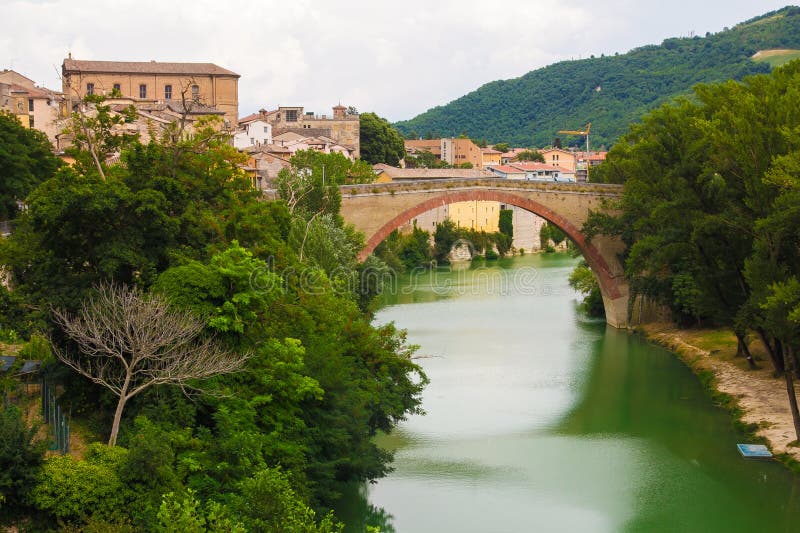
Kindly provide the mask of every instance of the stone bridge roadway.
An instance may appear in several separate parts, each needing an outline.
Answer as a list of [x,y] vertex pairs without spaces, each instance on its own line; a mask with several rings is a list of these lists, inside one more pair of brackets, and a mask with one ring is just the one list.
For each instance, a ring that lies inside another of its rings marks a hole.
[[601,184],[541,182],[485,178],[481,179],[454,179],[341,186],[341,214],[346,222],[350,223],[366,235],[367,243],[359,256],[363,260],[394,230],[409,222],[417,216],[436,207],[454,202],[479,200],[494,201],[519,207],[542,217],[563,230],[574,242],[597,277],[602,294],[608,323],[616,327],[626,327],[628,323],[628,309],[629,289],[618,257],[625,247],[618,239],[600,235],[589,240],[580,231],[590,212],[606,210],[606,200],[617,198],[621,193],[621,186]]

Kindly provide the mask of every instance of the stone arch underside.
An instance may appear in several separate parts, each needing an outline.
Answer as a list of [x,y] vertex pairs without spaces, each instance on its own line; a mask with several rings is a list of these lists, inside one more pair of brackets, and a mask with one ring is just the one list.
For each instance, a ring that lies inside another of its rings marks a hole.
[[607,257],[593,242],[589,241],[575,223],[548,207],[534,200],[513,193],[483,189],[475,190],[448,192],[423,201],[393,217],[371,235],[367,235],[367,242],[359,257],[362,261],[393,231],[408,223],[414,218],[441,205],[464,201],[495,201],[524,209],[543,218],[559,227],[574,242],[596,276],[603,297],[608,324],[617,327],[626,327],[628,320],[628,299],[629,293],[627,283],[621,275],[616,275],[609,262],[616,261],[616,257]]

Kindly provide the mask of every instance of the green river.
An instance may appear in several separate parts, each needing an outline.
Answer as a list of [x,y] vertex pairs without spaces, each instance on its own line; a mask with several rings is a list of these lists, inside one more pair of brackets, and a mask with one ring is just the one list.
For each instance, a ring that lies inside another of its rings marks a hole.
[[744,439],[733,427],[730,417],[708,399],[696,377],[669,352],[582,315],[566,279],[577,260],[565,255],[529,255],[508,260],[403,276],[375,319],[380,323],[391,321],[408,330],[410,342],[420,345],[419,361],[432,381],[423,395],[426,415],[410,417],[392,435],[379,437],[380,445],[395,451],[394,472],[374,485],[351,488],[337,512],[348,524],[348,532],[364,532],[365,524],[380,525],[382,533],[475,533],[551,531],[578,532],[632,531],[651,532],[800,532],[800,479],[775,462],[743,460],[734,445]]

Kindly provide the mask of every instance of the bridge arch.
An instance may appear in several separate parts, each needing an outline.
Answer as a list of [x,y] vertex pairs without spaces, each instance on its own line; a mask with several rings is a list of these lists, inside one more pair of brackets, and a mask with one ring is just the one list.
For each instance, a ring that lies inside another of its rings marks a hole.
[[[342,194],[342,214],[346,221],[354,222],[357,229],[365,233],[367,241],[358,258],[364,260],[393,231],[408,223],[421,214],[446,204],[465,201],[493,201],[515,206],[540,216],[561,229],[575,244],[596,276],[603,298],[608,323],[616,327],[626,327],[628,322],[628,286],[617,258],[618,247],[615,242],[609,248],[609,240],[605,238],[588,240],[580,228],[588,215],[588,208],[585,213],[568,206],[564,196],[557,202],[546,196],[542,198],[526,190],[505,190],[487,187],[471,187],[460,190],[419,191],[412,197],[394,199],[394,192],[387,193],[382,191],[370,194]],[[372,216],[364,216],[365,204],[357,205],[357,197],[371,196],[378,206],[387,207],[391,204],[398,204],[392,209],[372,209]],[[360,217],[353,213],[353,209],[358,209]],[[370,220],[360,224],[360,220]]]

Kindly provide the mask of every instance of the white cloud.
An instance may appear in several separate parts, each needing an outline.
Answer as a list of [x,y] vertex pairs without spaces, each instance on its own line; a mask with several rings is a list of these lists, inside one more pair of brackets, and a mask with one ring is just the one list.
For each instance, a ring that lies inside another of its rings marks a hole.
[[298,104],[322,114],[339,102],[378,113],[392,120],[406,119],[433,106],[444,104],[492,80],[517,76],[559,60],[628,51],[633,47],[660,42],[666,37],[717,31],[783,5],[783,0],[760,0],[757,7],[751,0],[661,1],[612,0],[604,3],[585,0],[506,0],[494,4],[485,0],[397,1],[241,0],[157,0],[13,0],[4,4],[0,21],[0,68],[13,68],[45,85],[56,88],[60,85],[56,72],[68,51],[79,59],[189,61],[213,62],[240,73],[240,111],[243,115],[263,107]]

